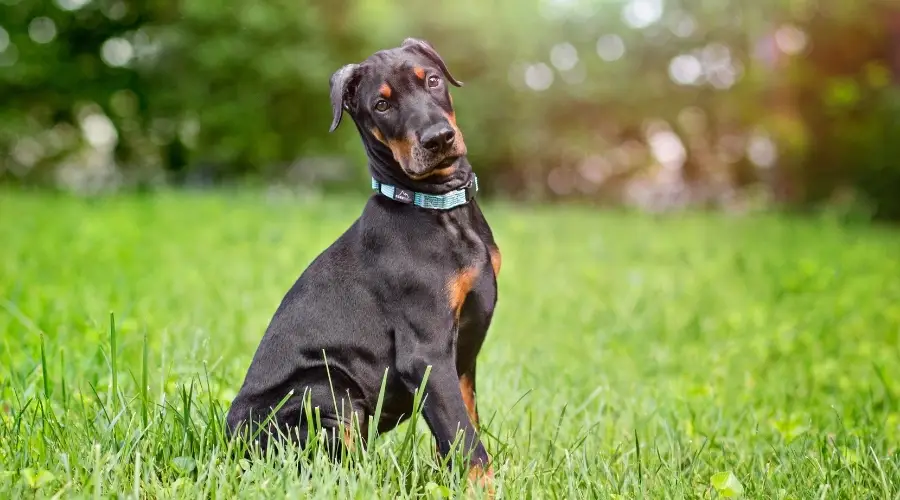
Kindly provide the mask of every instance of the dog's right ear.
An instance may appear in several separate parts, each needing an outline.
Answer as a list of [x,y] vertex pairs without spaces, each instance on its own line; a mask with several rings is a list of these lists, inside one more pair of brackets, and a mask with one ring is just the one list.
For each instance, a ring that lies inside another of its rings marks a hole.
[[349,110],[348,101],[349,95],[348,91],[352,91],[352,87],[355,83],[359,66],[358,64],[347,64],[336,71],[330,78],[330,93],[333,118],[329,132],[334,132],[341,122],[342,114],[345,109]]
[[416,50],[438,65],[444,76],[450,83],[457,87],[462,87],[463,83],[454,78],[450,72],[444,60],[437,52],[430,43],[424,40],[410,37],[405,39],[402,43],[400,47]]

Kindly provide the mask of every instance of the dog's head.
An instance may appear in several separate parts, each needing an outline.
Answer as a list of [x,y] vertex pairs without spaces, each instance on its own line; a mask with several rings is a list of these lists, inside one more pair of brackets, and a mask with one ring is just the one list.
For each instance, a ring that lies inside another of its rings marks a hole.
[[339,126],[343,111],[347,111],[356,123],[365,139],[374,139],[388,148],[405,175],[417,182],[424,179],[445,177],[454,173],[458,160],[466,155],[467,151],[462,135],[457,125],[449,91],[449,85],[459,86],[463,85],[451,75],[440,55],[425,41],[409,38],[399,47],[377,52],[359,64],[349,64],[336,71],[330,79],[333,116],[331,132]]

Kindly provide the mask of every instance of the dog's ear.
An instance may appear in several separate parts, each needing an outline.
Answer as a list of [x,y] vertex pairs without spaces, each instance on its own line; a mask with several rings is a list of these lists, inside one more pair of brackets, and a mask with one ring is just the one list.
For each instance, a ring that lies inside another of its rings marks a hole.
[[401,47],[414,50],[424,55],[438,65],[438,66],[446,78],[454,85],[461,88],[464,84],[454,78],[449,71],[443,59],[429,43],[423,40],[414,38],[406,38],[402,43]]
[[330,94],[333,118],[329,132],[334,132],[340,124],[344,109],[349,109],[348,102],[348,91],[352,91],[352,86],[356,84],[357,74],[359,68],[359,64],[347,64],[336,71],[330,78]]

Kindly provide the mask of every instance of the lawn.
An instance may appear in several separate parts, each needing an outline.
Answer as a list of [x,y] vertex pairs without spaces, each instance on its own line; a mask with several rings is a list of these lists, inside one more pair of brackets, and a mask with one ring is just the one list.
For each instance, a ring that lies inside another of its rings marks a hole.
[[[713,498],[742,495],[749,498],[900,498],[900,232],[830,221],[700,214],[656,217],[593,210],[487,204],[483,207],[503,252],[498,310],[479,364],[479,407],[496,469],[498,496],[508,498]],[[316,453],[298,458],[295,452],[248,461],[233,457],[221,435],[223,417],[275,307],[304,267],[358,215],[363,199],[350,197],[308,201],[250,193],[175,193],[84,201],[71,198],[4,191],[0,193],[0,498],[101,497],[135,498],[433,498],[463,495],[460,478],[437,465],[423,421],[380,437],[361,455],[335,466]],[[295,460],[308,462],[298,474]]]

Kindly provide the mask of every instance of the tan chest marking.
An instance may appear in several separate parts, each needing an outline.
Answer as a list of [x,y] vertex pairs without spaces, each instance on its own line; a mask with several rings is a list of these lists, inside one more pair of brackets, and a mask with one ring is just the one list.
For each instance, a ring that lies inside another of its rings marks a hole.
[[466,297],[471,291],[479,275],[479,271],[477,267],[467,267],[453,274],[447,284],[447,290],[449,298],[450,309],[454,312],[455,318],[459,319],[462,307]]
[[491,264],[494,271],[495,277],[498,276],[501,268],[501,253],[497,247],[491,247],[489,251],[490,255]]

